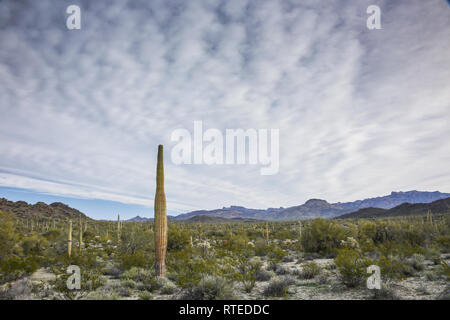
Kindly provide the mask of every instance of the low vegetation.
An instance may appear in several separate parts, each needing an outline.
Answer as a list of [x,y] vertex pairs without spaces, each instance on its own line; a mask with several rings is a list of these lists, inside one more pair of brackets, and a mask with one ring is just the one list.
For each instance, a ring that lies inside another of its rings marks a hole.
[[[5,299],[216,299],[354,299],[443,299],[450,277],[450,215],[439,215],[384,219],[357,219],[333,220],[317,219],[300,222],[269,222],[197,223],[169,222],[166,263],[167,271],[165,277],[157,277],[155,273],[155,240],[152,222],[120,222],[120,233],[116,222],[73,219],[72,250],[68,257],[68,220],[20,216],[9,212],[0,212],[0,298]],[[373,291],[366,288],[367,268],[370,264],[380,266],[382,289]],[[66,283],[70,275],[66,271],[69,265],[78,265],[81,271],[81,287],[77,290],[69,290]]]

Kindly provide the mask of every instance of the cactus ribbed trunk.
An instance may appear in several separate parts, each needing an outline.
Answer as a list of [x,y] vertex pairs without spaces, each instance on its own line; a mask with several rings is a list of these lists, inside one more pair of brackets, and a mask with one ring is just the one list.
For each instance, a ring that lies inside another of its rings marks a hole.
[[120,215],[118,215],[117,230],[117,242],[120,243],[120,231],[121,227],[120,222]]
[[81,253],[82,250],[83,234],[82,222],[80,218],[79,226],[80,230],[79,239],[79,249]]
[[166,267],[165,262],[167,243],[167,227],[166,204],[166,199],[164,191],[164,177],[163,154],[163,146],[159,144],[158,149],[157,165],[156,180],[156,190],[154,206],[154,223],[155,245],[155,257],[156,255],[155,272],[157,277],[164,277],[166,272]]
[[68,254],[69,258],[71,256],[72,246],[72,221],[69,221],[69,225],[68,240]]

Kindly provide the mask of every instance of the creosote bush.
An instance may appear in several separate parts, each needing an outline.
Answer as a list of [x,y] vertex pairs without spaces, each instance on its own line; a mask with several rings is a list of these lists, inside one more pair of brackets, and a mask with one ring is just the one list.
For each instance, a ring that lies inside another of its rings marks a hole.
[[338,254],[334,260],[341,279],[344,284],[348,287],[355,287],[360,285],[366,277],[366,268],[370,265],[369,261],[362,258],[359,253],[352,249],[348,248],[343,248],[338,250]]
[[182,299],[189,300],[230,300],[235,298],[233,292],[232,288],[228,281],[220,277],[208,275],[201,279],[201,280],[198,284],[186,289],[182,295]]
[[321,273],[321,267],[316,263],[312,261],[313,262],[306,262],[301,265],[302,266],[302,270],[300,272],[298,276],[302,279],[312,279],[317,276]]
[[287,296],[288,294],[288,287],[296,282],[295,281],[291,276],[283,276],[285,277],[281,277],[272,279],[265,289],[263,294],[267,297],[280,297]]

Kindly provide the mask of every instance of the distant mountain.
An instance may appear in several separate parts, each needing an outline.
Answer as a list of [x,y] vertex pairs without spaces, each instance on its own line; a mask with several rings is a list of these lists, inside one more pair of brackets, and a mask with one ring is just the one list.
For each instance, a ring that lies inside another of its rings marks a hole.
[[328,203],[327,201],[319,199],[311,199],[300,205],[286,208],[250,209],[238,206],[224,207],[222,209],[194,211],[176,216],[174,220],[185,220],[197,215],[205,215],[226,218],[236,218],[279,221],[311,219],[316,217],[333,218],[348,213],[357,211],[360,209],[372,207],[374,208],[391,209],[403,203],[429,203],[441,199],[450,198],[450,193],[414,191],[403,192],[393,192],[389,195],[350,202],[340,203]]
[[418,203],[414,204],[408,203],[404,203],[393,208],[389,209],[375,208],[371,207],[358,210],[358,211],[342,215],[337,217],[337,219],[360,218],[376,218],[397,217],[402,216],[421,215],[425,215],[428,211],[435,214],[450,214],[450,198],[446,198],[429,203]]
[[184,221],[184,222],[191,223],[220,223],[241,222],[258,222],[258,220],[252,219],[238,218],[240,217],[232,218],[226,218],[214,216],[204,215],[197,215],[185,220]]
[[[409,207],[409,204],[424,204],[431,203],[438,200],[450,198],[450,193],[411,191],[405,192],[392,192],[390,195],[349,202],[328,203],[327,201],[319,199],[311,199],[300,205],[286,208],[250,209],[240,206],[223,207],[222,209],[193,211],[176,216],[167,216],[168,220],[175,221],[185,221],[193,217],[200,216],[218,217],[225,219],[236,219],[236,221],[253,220],[288,221],[310,219],[318,217],[329,218],[334,218],[349,213],[355,213],[359,211],[358,215],[370,216],[377,214],[385,214],[380,209],[391,209],[400,206],[400,211],[390,211],[389,215],[399,214],[403,215],[408,210],[413,210],[410,212],[422,212],[420,206]],[[90,219],[81,212],[62,203],[56,202],[49,205],[41,202],[32,205],[22,201],[13,202],[0,197],[0,210],[5,211],[11,211],[19,216],[28,217],[71,218],[81,217]],[[152,222],[154,218],[148,218],[137,216],[125,221]],[[430,209],[433,213],[438,207],[434,207]],[[405,204],[402,208],[401,204]]]
[[[127,220],[123,220],[126,222],[153,222],[154,220],[154,218],[152,218],[140,217],[138,214],[138,216],[131,218]],[[167,215],[167,219],[170,221],[175,219],[175,217],[170,215]]]
[[60,202],[51,203],[50,206],[42,202],[38,202],[33,205],[23,201],[10,201],[4,198],[0,198],[0,210],[6,212],[10,211],[20,217],[29,218],[41,218],[72,219],[79,218],[80,216],[84,219],[91,219],[84,214],[76,209],[72,208],[67,205]]
[[153,222],[154,219],[152,218],[147,218],[143,217],[138,216],[131,218],[127,220],[124,221],[128,222]]
[[228,219],[232,218],[255,219],[260,219],[264,220],[268,214],[278,212],[284,210],[284,208],[280,208],[258,209],[249,209],[244,207],[238,206],[232,206],[228,207],[223,207],[222,209],[208,210],[200,210],[178,215],[173,218],[176,220],[186,220],[192,217],[197,216],[205,215],[219,217],[228,218]]

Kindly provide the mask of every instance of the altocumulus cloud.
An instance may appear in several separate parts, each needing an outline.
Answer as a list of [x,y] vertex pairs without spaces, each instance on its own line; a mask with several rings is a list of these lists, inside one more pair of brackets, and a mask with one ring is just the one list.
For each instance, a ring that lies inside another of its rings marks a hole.
[[[450,39],[450,11],[445,1],[436,0],[380,1],[244,1],[146,1],[0,1],[0,186],[17,187],[58,195],[108,200],[153,206],[156,145],[162,142],[166,147],[166,188],[169,207],[175,211],[218,207],[233,204],[257,207],[297,205],[312,196],[332,201],[350,200],[387,193],[392,190],[419,189],[448,191],[450,187]],[[171,132],[179,127],[192,130],[193,120],[202,120],[205,128],[278,128],[280,132],[280,169],[276,176],[260,176],[259,166],[241,165],[174,165],[170,162]],[[82,8],[82,30],[70,31],[65,28],[65,8],[75,3]],[[381,6],[383,30],[368,30],[366,8],[372,4]]]

